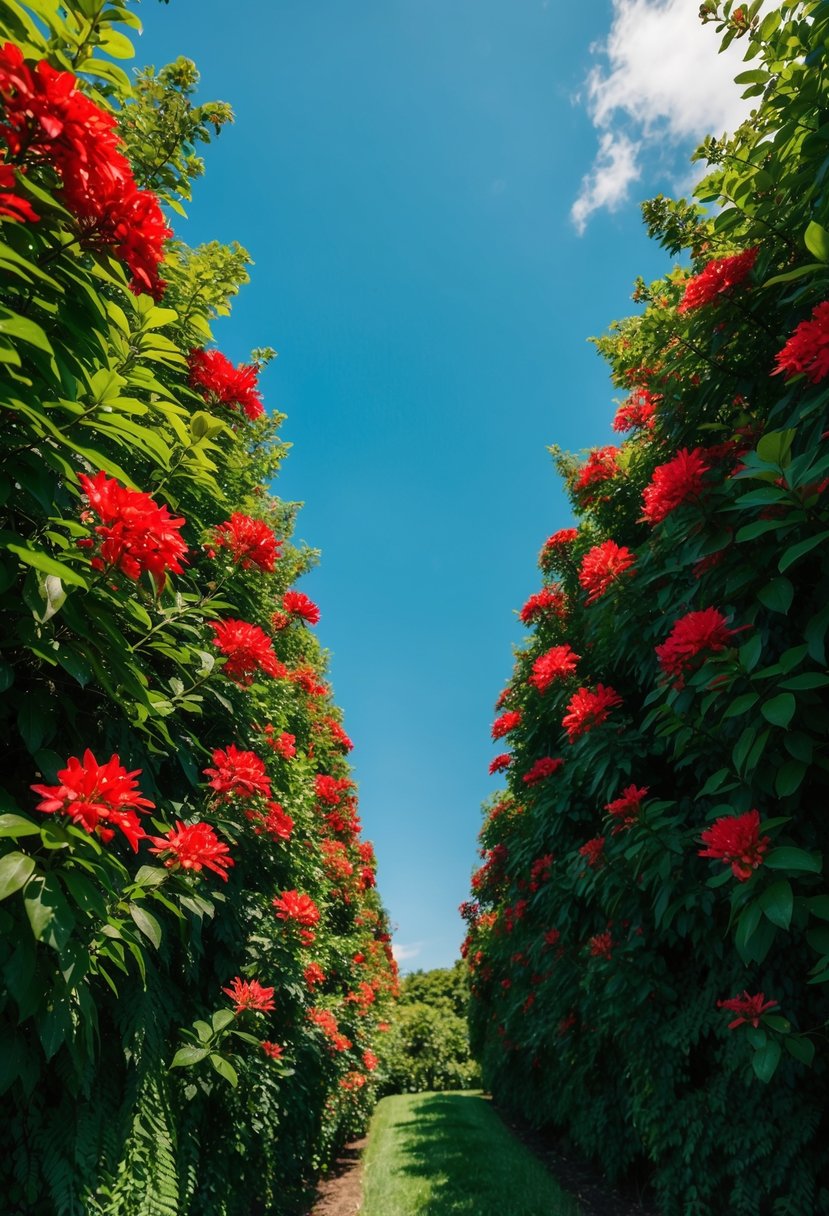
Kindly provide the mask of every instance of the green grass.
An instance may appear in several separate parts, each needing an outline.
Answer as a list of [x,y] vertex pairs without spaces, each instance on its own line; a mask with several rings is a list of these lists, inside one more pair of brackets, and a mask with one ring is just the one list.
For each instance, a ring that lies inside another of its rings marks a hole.
[[391,1096],[380,1102],[372,1120],[364,1163],[364,1200],[359,1216],[575,1216],[580,1214],[575,1200],[563,1192],[536,1157],[508,1132],[486,1099],[474,1091]]

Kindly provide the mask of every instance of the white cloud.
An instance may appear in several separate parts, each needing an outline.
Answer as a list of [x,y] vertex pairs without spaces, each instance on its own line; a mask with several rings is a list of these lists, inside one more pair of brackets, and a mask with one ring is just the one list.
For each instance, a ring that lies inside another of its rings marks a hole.
[[753,102],[743,100],[732,78],[739,72],[746,42],[736,39],[723,54],[718,54],[719,39],[712,25],[703,26],[698,17],[699,5],[693,0],[613,0],[613,20],[606,43],[591,48],[605,58],[607,64],[594,66],[586,81],[586,105],[599,134],[599,151],[571,210],[571,219],[581,233],[590,215],[601,207],[617,208],[628,198],[630,185],[642,175],[643,154],[653,150],[661,154],[697,142],[707,133],[720,135],[735,128],[749,113]]
[[421,953],[423,942],[418,942],[408,945],[394,943],[392,946],[392,952],[395,959],[398,964],[416,957]]

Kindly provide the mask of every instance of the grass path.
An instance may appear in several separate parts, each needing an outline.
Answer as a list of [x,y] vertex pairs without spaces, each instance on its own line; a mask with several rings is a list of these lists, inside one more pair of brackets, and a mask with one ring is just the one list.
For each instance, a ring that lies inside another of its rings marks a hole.
[[364,1199],[359,1216],[579,1216],[578,1204],[561,1190],[537,1158],[508,1132],[486,1098],[475,1092],[450,1092],[391,1096],[380,1102],[373,1116],[364,1164]]

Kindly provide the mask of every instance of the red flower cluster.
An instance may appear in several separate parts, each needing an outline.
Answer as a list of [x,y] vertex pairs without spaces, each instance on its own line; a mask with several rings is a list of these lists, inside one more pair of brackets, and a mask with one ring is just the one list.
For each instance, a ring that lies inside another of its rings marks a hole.
[[489,772],[492,776],[496,773],[505,771],[510,766],[513,756],[509,753],[503,753],[498,755],[490,762],[489,768]]
[[598,683],[594,692],[584,687],[577,690],[568,703],[568,711],[561,724],[566,731],[571,742],[596,726],[605,722],[611,709],[622,704],[622,699],[613,688]]
[[284,810],[281,804],[275,801],[269,801],[265,813],[259,813],[255,815],[256,825],[254,829],[257,835],[267,834],[272,840],[289,840],[293,831],[294,821]]
[[715,858],[731,864],[732,873],[740,881],[746,881],[762,863],[770,841],[768,836],[760,836],[760,814],[755,809],[739,816],[724,816],[718,819],[702,833],[701,841],[708,847],[699,851],[699,856]]
[[528,683],[542,693],[556,680],[565,680],[574,673],[580,658],[567,643],[553,647],[534,660]]
[[44,799],[35,808],[45,813],[65,813],[89,834],[97,834],[106,844],[115,836],[114,827],[120,828],[135,852],[140,840],[146,836],[136,812],[153,808],[155,804],[141,795],[135,779],[142,770],[127,771],[121,764],[118,755],[114,754],[106,764],[99,764],[90,750],[86,748],[82,761],[76,757],[69,757],[66,768],[57,772],[59,786],[34,785],[30,787]]
[[494,740],[504,737],[519,726],[522,720],[522,716],[521,711],[508,711],[499,716],[493,723],[491,733]]
[[742,283],[750,273],[759,251],[757,246],[740,253],[711,260],[700,274],[692,277],[686,282],[684,294],[677,311],[681,313],[718,301],[720,296]]
[[372,1072],[375,1071],[379,1063],[378,1058],[371,1050],[365,1050],[363,1053],[363,1065],[368,1072]]
[[347,1091],[353,1091],[364,1087],[367,1082],[367,1078],[362,1074],[356,1070],[352,1070],[339,1080],[339,1087]]
[[530,875],[530,889],[531,893],[535,893],[543,883],[548,882],[551,875],[554,858],[553,854],[547,854],[534,860],[531,866]]
[[317,697],[326,695],[329,691],[326,685],[319,681],[317,674],[311,667],[306,666],[297,668],[287,674],[292,683],[303,689],[308,695]]
[[208,785],[218,793],[222,801],[230,801],[235,798],[248,799],[260,796],[271,797],[271,785],[263,760],[253,752],[238,749],[233,743],[225,749],[217,749],[212,752],[212,760],[216,768],[206,768],[203,772],[205,776],[211,778]]
[[717,1007],[726,1009],[740,1015],[728,1024],[729,1031],[747,1022],[757,1029],[761,1016],[770,1009],[778,1006],[778,1002],[774,1000],[766,1001],[764,992],[749,996],[747,990],[740,996],[717,1002]]
[[274,653],[271,640],[259,626],[240,620],[229,618],[224,620],[209,622],[215,634],[214,644],[227,659],[222,670],[225,675],[240,686],[248,686],[256,675],[260,671],[277,678],[287,677],[287,670]]
[[703,449],[695,447],[692,451],[682,448],[672,460],[656,468],[650,483],[643,491],[643,519],[653,525],[662,521],[672,511],[685,502],[698,500],[704,488],[704,475],[710,470]]
[[776,355],[776,367],[773,374],[786,374],[787,379],[802,372],[811,383],[818,383],[829,374],[829,300],[817,305],[813,310],[810,318],[798,325],[784,346]]
[[314,901],[306,894],[301,894],[296,890],[288,890],[272,900],[272,904],[276,911],[277,920],[292,921],[299,925],[309,928],[317,924],[320,918],[320,913]]
[[284,1047],[269,1041],[262,1041],[260,1045],[265,1055],[274,1060],[279,1060],[284,1053]]
[[226,881],[228,868],[234,865],[227,844],[220,840],[211,825],[203,822],[186,825],[178,820],[175,826],[163,837],[151,837],[154,846],[148,851],[160,855],[168,854],[163,864],[168,868],[201,871],[203,867],[211,870]]
[[618,821],[613,829],[613,834],[630,827],[637,821],[641,808],[642,800],[649,794],[649,787],[638,788],[634,785],[629,785],[618,798],[605,805],[605,810]]
[[612,936],[610,930],[606,930],[605,932],[593,935],[588,941],[589,952],[591,957],[599,957],[608,960],[612,959],[612,951],[613,945]]
[[341,841],[322,840],[323,864],[329,878],[336,882],[344,882],[353,875],[354,867],[349,860],[346,847]]
[[[93,529],[101,539],[98,555],[91,560],[97,570],[115,566],[131,579],[137,581],[143,573],[150,572],[159,590],[164,586],[167,570],[180,574],[188,548],[178,532],[186,522],[183,517],[172,518],[166,505],[160,507],[148,494],[126,488],[100,470],[93,479],[81,473],[78,479],[92,510],[103,521]],[[92,547],[93,541],[80,541],[82,547]]]
[[556,616],[560,618],[566,616],[567,602],[565,594],[557,586],[544,587],[541,591],[530,596],[520,611],[520,619],[526,625],[530,625],[547,616]]
[[578,530],[573,528],[559,530],[550,536],[544,544],[539,555],[538,563],[542,570],[547,570],[559,556],[566,554],[578,536]]
[[627,571],[635,564],[635,557],[629,548],[617,545],[613,540],[607,540],[601,544],[593,547],[584,555],[578,574],[579,583],[588,592],[587,603],[591,604],[604,595],[611,586]]
[[256,1011],[267,1012],[271,1011],[275,1008],[273,987],[269,988],[264,987],[256,980],[247,981],[237,977],[231,981],[230,986],[222,989],[234,1002],[237,1015],[248,1009]]
[[535,761],[531,768],[523,775],[523,782],[528,785],[535,785],[551,776],[562,767],[564,762],[561,758],[541,757]]
[[641,387],[636,389],[626,401],[621,404],[616,414],[612,425],[614,430],[618,432],[627,432],[637,427],[642,428],[652,429],[654,424],[657,404],[662,398],[660,394],[652,394],[647,388]]
[[341,1052],[351,1049],[352,1043],[348,1038],[340,1033],[336,1017],[328,1010],[311,1008],[307,1014],[309,1021],[321,1029],[328,1039],[335,1051]]
[[313,990],[314,986],[324,982],[326,978],[325,973],[318,963],[312,962],[304,970],[303,975],[307,986],[309,990]]
[[263,732],[270,747],[286,760],[296,757],[296,736],[287,731],[283,731],[276,735],[272,724],[267,724],[264,728]]
[[302,619],[310,625],[316,625],[320,619],[320,608],[304,593],[290,590],[285,593],[282,601],[283,609],[291,616]]
[[1,161],[4,154],[0,149],[0,217],[19,222],[36,222],[39,218],[27,200],[14,193],[17,185],[14,169]]
[[574,487],[577,493],[613,478],[618,471],[617,457],[619,449],[612,444],[592,451],[581,470]]
[[675,622],[665,642],[655,648],[659,663],[663,671],[677,680],[677,686],[681,686],[685,675],[693,667],[700,656],[721,651],[728,646],[738,631],[729,629],[724,615],[714,607],[690,612]]
[[217,350],[192,349],[189,358],[189,384],[201,394],[207,403],[220,405],[232,410],[240,407],[251,421],[261,417],[265,412],[261,395],[257,389],[259,370],[256,365],[233,365],[227,357]]
[[233,562],[246,570],[254,566],[268,573],[273,572],[276,560],[280,555],[282,542],[277,539],[272,529],[262,520],[255,519],[242,513],[233,513],[229,519],[216,527],[214,531],[214,543],[218,546],[227,549]]
[[353,750],[354,744],[339,722],[329,716],[323,719],[322,726],[327,729],[333,743],[341,748],[346,752]]
[[55,69],[43,59],[32,70],[25,64],[21,49],[8,42],[0,51],[0,95],[4,111],[0,131],[14,159],[44,162],[53,168],[61,181],[63,200],[78,220],[85,244],[108,247],[128,266],[137,292],[145,290],[159,299],[164,286],[158,275],[165,240],[171,235],[154,194],[138,189],[128,160],[120,149],[115,115],[102,110],[77,89],[77,77]]
[[580,855],[586,858],[588,863],[591,868],[596,868],[603,857],[605,842],[605,836],[600,836],[587,841],[578,851]]
[[344,794],[353,788],[353,782],[346,778],[338,779],[326,774],[316,774],[315,779],[315,793],[318,800],[329,805],[338,806],[341,802]]

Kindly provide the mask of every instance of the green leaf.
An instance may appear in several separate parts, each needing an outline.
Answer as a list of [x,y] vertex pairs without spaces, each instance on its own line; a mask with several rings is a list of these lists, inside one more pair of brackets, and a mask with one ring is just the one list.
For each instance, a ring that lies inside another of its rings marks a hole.
[[18,838],[29,835],[35,835],[40,833],[40,825],[16,814],[1,814],[0,819],[0,837],[11,837]]
[[164,882],[170,876],[170,872],[165,868],[147,865],[142,865],[136,873],[134,881],[136,885],[144,887],[150,887],[157,886]]
[[238,1074],[234,1068],[227,1059],[216,1053],[210,1053],[210,1062],[216,1072],[231,1084],[231,1086],[236,1087],[238,1080]]
[[788,846],[781,846],[773,850],[764,857],[764,865],[771,869],[781,869],[802,872],[820,873],[822,869],[822,855],[817,852],[811,853],[799,848]]
[[774,883],[765,890],[758,901],[763,912],[772,923],[781,929],[788,930],[791,920],[794,903],[794,896],[790,883],[784,879]]
[[791,606],[794,596],[794,586],[788,579],[781,577],[773,580],[764,587],[757,593],[759,601],[773,611],[786,614]]
[[24,886],[36,869],[36,864],[33,858],[25,854],[16,852],[7,855],[0,859],[0,900],[4,899]]
[[759,1050],[755,1052],[752,1058],[752,1065],[755,1074],[761,1082],[768,1083],[776,1071],[781,1055],[781,1047],[779,1041],[775,1039],[771,1039]]
[[787,728],[796,710],[796,700],[792,693],[786,692],[778,695],[762,704],[760,708],[763,716],[771,723],[782,728]]
[[[13,553],[24,563],[46,574],[55,576],[66,583],[84,588],[88,586],[87,582],[74,568],[67,566],[53,558],[41,550],[30,545],[22,545],[12,541],[0,540],[0,546]],[[11,535],[7,533],[3,536]]]
[[824,956],[829,956],[829,926],[822,925],[808,930],[806,934],[806,941],[815,951]]
[[221,1009],[214,1013],[211,1020],[214,1032],[217,1033],[224,1029],[235,1021],[236,1016],[233,1010],[225,1009]]
[[810,1067],[814,1059],[815,1053],[815,1046],[812,1040],[804,1036],[790,1036],[784,1040],[786,1048],[793,1057],[808,1067]]
[[815,221],[811,221],[807,227],[804,237],[804,242],[808,250],[823,263],[829,262],[829,232]]
[[762,649],[762,639],[759,634],[755,634],[745,643],[739,649],[739,659],[743,670],[749,673],[756,667],[761,655]]
[[787,797],[795,793],[799,788],[808,770],[808,766],[795,759],[785,762],[777,771],[775,777],[775,791],[779,797]]
[[781,557],[778,564],[778,570],[782,573],[802,557],[829,537],[829,530],[825,530],[817,534],[787,548]]
[[757,443],[756,451],[760,458],[767,463],[784,466],[789,463],[792,444],[797,432],[795,428],[791,428],[783,430],[770,431],[763,435]]
[[50,355],[54,353],[51,345],[43,329],[29,318],[25,318],[0,306],[0,336],[6,336],[19,339]]
[[810,914],[820,919],[829,920],[829,895],[823,895],[810,898],[808,901],[808,907]]
[[131,903],[128,908],[131,917],[141,933],[147,938],[156,949],[160,947],[162,940],[162,932],[160,924],[155,917],[139,904]]
[[24,894],[24,904],[29,921],[36,939],[44,941],[53,948],[59,951],[65,946],[75,925],[75,919],[57,880],[54,875],[43,876],[35,874],[28,882]]
[[206,1058],[209,1052],[207,1048],[193,1045],[180,1048],[176,1053],[171,1063],[170,1067],[187,1067],[195,1064]]

